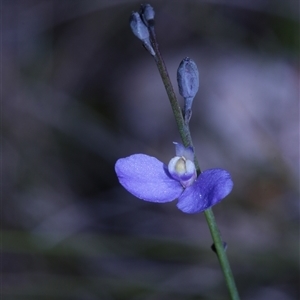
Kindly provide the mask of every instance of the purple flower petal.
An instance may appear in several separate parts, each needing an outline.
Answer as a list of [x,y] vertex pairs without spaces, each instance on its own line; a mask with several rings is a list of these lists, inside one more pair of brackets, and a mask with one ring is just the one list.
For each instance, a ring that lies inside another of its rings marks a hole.
[[116,163],[115,168],[119,181],[124,188],[137,197],[146,201],[162,203],[165,202],[169,202],[179,197],[183,190],[183,188],[180,183],[168,175],[166,167],[162,162],[153,157],[142,154],[136,154],[125,158],[119,159]]
[[175,142],[172,143],[175,144],[175,148],[176,156],[182,157],[182,156],[189,160],[194,161],[194,151],[192,147],[184,147],[182,144]]
[[194,184],[184,190],[178,201],[177,207],[182,211],[186,213],[196,213],[201,212],[207,209],[221,201],[224,198],[232,191],[233,183],[230,175],[227,171],[220,169],[211,169],[205,171],[199,175]]

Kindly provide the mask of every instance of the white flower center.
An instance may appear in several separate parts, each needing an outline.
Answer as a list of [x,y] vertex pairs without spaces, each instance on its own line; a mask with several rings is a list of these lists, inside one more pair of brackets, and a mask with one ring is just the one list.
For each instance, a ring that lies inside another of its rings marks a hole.
[[172,177],[177,180],[180,181],[183,186],[186,187],[192,184],[196,178],[197,177],[196,173],[196,169],[194,163],[190,160],[182,156],[181,157],[177,156],[170,160],[168,167],[169,172]]

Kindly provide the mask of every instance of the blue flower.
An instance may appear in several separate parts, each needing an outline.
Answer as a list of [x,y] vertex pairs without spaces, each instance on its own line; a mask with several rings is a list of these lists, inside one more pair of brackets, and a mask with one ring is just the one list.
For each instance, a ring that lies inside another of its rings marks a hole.
[[210,169],[203,172],[197,177],[195,165],[193,164],[194,154],[192,147],[186,147],[176,142],[176,156],[170,160],[168,166],[154,157],[143,154],[135,154],[128,157],[119,159],[115,165],[115,170],[118,177],[119,181],[124,188],[136,197],[149,202],[163,203],[172,201],[178,198],[177,206],[183,213],[196,213],[201,212],[211,207],[219,202],[231,192],[233,184],[230,174],[226,170],[218,169]]

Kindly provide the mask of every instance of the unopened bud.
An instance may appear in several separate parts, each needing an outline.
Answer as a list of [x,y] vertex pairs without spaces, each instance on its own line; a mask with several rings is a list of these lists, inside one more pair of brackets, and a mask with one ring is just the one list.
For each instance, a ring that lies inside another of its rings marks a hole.
[[142,17],[143,21],[144,22],[146,26],[153,26],[154,24],[154,20],[155,12],[153,8],[150,4],[142,4],[141,7],[141,11],[140,13]]
[[179,92],[182,97],[187,98],[194,98],[197,92],[198,92],[199,84],[199,74],[196,63],[191,59],[187,57],[186,58],[182,60],[178,68],[177,73],[177,79],[179,88]]
[[144,40],[149,38],[149,32],[147,27],[143,22],[141,19],[140,14],[136,12],[134,12],[131,14],[130,21],[130,26],[132,30],[132,31],[140,40],[144,41]]
[[131,14],[130,21],[130,26],[134,35],[138,37],[143,43],[145,47],[150,53],[150,54],[154,56],[155,54],[155,52],[151,45],[149,31],[147,27],[142,20],[140,14],[136,12],[134,12]]
[[199,74],[197,66],[195,62],[191,58],[186,57],[186,58],[182,60],[178,68],[177,73],[177,79],[179,90],[180,95],[183,97],[185,102],[184,106],[184,110],[185,120],[187,124],[191,117],[192,110],[191,109],[193,100],[199,88]]

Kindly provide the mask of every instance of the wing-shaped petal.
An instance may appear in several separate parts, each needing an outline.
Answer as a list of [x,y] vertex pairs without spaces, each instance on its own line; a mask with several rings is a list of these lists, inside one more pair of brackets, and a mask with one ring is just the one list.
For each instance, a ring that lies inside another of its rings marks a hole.
[[233,183],[230,174],[226,170],[218,169],[211,169],[205,171],[199,175],[194,184],[184,190],[178,201],[177,207],[182,211],[186,213],[196,213],[201,212],[207,209],[221,201],[224,198],[232,191]]
[[146,201],[162,203],[165,202],[169,202],[179,197],[183,190],[181,184],[169,175],[166,167],[162,162],[155,158],[144,154],[136,154],[125,158],[119,159],[116,163],[115,168],[119,181],[124,188],[137,197]]

